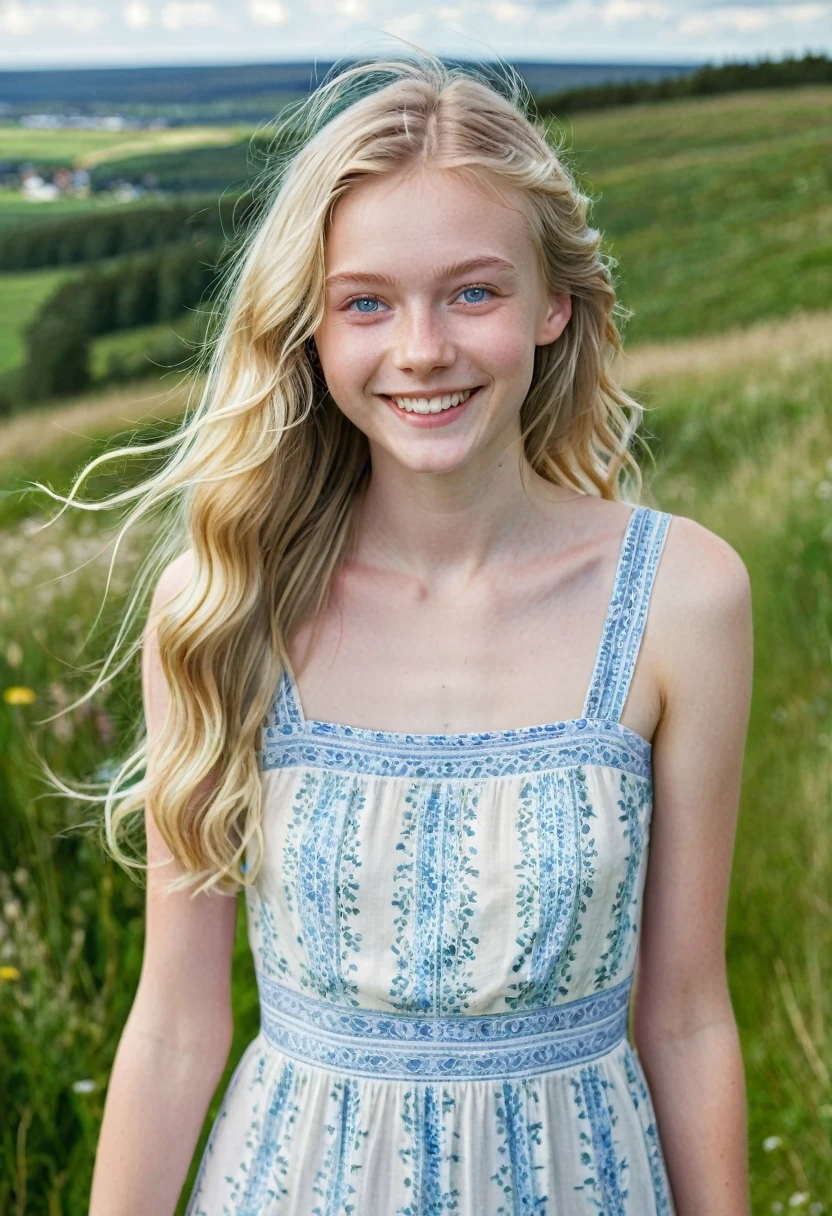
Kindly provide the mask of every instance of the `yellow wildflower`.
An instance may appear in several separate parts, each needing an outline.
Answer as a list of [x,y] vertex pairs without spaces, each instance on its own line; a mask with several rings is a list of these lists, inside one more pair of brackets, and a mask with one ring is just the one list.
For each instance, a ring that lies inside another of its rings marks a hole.
[[0,980],[11,981],[18,980],[20,977],[20,972],[16,967],[9,965],[0,966]]
[[12,686],[5,689],[3,693],[3,700],[10,705],[28,705],[33,703],[36,699],[36,694],[32,689],[24,686]]

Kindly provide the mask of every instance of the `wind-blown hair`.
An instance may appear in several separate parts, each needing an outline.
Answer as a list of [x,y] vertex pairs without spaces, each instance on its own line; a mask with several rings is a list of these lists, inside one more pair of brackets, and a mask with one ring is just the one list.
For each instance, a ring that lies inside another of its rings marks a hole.
[[[260,736],[296,626],[325,607],[333,573],[353,542],[356,494],[370,473],[369,442],[331,400],[310,340],[324,317],[325,234],[337,201],[359,181],[425,165],[455,171],[519,204],[529,220],[548,288],[572,296],[572,315],[558,341],[536,349],[532,381],[520,416],[528,465],[549,482],[608,499],[638,501],[642,479],[630,449],[642,410],[611,378],[607,363],[621,349],[610,258],[601,252],[601,234],[587,222],[591,198],[583,193],[547,136],[521,77],[453,67],[417,47],[415,57],[360,62],[333,75],[282,120],[259,188],[267,197],[229,264],[218,301],[220,320],[206,352],[206,375],[200,399],[170,436],[149,447],[170,452],[163,465],[139,484],[104,501],[104,507],[133,502],[120,533],[165,506],[153,549],[143,564],[114,646],[87,698],[129,662],[142,644],[139,635],[114,662],[143,598],[169,561],[190,549],[193,570],[188,582],[159,615],[157,635],[161,665],[170,691],[170,709],[148,765],[147,732],[95,802],[103,803],[102,839],[111,855],[126,868],[146,868],[124,849],[137,816],[147,805],[170,852],[186,871],[169,889],[234,891],[255,881],[263,855]],[[132,445],[98,457],[81,473],[65,503],[96,510],[103,505],[75,501],[76,489],[92,469],[149,445]]]

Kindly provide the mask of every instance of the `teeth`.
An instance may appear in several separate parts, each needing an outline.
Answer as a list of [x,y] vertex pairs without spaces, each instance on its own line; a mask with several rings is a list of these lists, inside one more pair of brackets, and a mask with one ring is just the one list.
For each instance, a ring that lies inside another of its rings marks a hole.
[[415,412],[421,414],[429,414],[438,413],[461,404],[469,398],[474,389],[441,397],[425,398],[392,397],[398,407],[408,412]]

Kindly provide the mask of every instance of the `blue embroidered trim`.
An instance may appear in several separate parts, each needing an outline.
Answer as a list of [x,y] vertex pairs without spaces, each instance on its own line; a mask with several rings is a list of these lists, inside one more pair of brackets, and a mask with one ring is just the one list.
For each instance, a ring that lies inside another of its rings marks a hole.
[[344,772],[391,777],[473,779],[552,771],[580,764],[615,768],[648,779],[651,775],[651,744],[636,732],[615,722],[582,718],[545,725],[477,735],[391,735],[353,727],[309,722],[296,733],[290,725],[269,720],[264,727],[261,766],[264,770],[298,767],[316,767]]
[[583,712],[586,718],[600,718],[618,722],[623,710],[636,662],[645,625],[653,583],[672,515],[644,507],[636,507],[631,514],[622,543],[610,602]]
[[386,1080],[453,1080],[502,1079],[532,1076],[596,1059],[610,1050],[625,1038],[632,976],[609,990],[559,1005],[516,1013],[475,1016],[424,1017],[369,1009],[359,1011],[323,1002],[275,982],[257,971],[263,1038],[285,1056],[327,1069]]

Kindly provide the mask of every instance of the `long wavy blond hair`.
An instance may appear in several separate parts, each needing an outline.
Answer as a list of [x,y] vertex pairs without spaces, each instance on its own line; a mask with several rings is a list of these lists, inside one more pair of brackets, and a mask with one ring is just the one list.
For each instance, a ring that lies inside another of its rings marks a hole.
[[524,449],[530,467],[549,482],[608,499],[639,501],[640,470],[631,450],[642,408],[613,381],[607,366],[620,347],[611,257],[601,252],[601,233],[587,223],[591,198],[582,192],[538,118],[525,84],[510,68],[500,75],[454,67],[408,42],[415,55],[359,62],[331,73],[311,96],[282,116],[271,155],[258,184],[263,203],[229,262],[217,303],[219,323],[206,349],[204,390],[170,436],[152,445],[131,445],[99,456],[81,472],[64,503],[75,505],[77,488],[95,467],[128,454],[170,449],[161,469],[94,508],[133,503],[118,534],[165,506],[154,545],[142,565],[112,650],[86,699],[134,658],[143,638],[127,639],[145,598],[166,564],[190,549],[193,575],[156,620],[160,660],[170,691],[170,711],[148,767],[147,731],[95,801],[102,802],[101,840],[125,869],[144,869],[141,860],[126,851],[131,826],[147,805],[170,852],[186,872],[168,888],[234,891],[255,882],[263,855],[260,737],[296,626],[325,607],[332,576],[353,542],[356,494],[371,472],[368,441],[331,400],[310,342],[323,317],[326,233],[335,203],[358,182],[420,165],[455,170],[513,192],[530,220],[549,290],[571,293],[572,316],[558,341],[536,349],[532,381],[520,414]]

